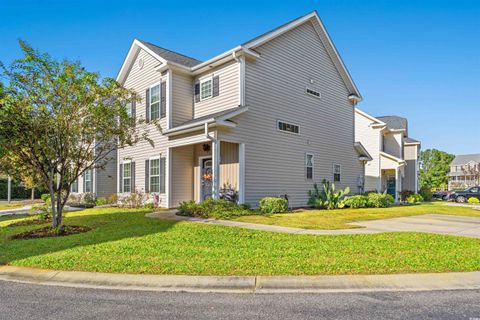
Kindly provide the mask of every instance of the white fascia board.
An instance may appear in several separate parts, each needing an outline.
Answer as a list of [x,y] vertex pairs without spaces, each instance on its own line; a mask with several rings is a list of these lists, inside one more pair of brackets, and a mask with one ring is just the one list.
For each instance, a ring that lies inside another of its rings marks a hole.
[[400,166],[405,164],[405,160],[403,160],[392,155],[382,151],[380,151],[380,155],[384,156],[385,157],[398,163]]
[[384,126],[387,124],[382,121],[369,114],[362,110],[358,108],[355,108],[355,112],[374,122],[376,122],[377,123],[373,125],[375,126]]

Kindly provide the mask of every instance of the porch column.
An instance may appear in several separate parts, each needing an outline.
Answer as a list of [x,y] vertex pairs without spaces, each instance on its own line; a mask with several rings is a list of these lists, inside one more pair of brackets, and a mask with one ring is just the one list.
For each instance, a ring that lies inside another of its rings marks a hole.
[[396,181],[395,192],[395,201],[398,202],[400,201],[401,183],[401,173],[399,167],[396,167],[395,170],[395,177]]
[[220,176],[220,141],[216,139],[212,140],[212,172],[213,176],[212,183],[212,198],[215,199],[219,199],[219,185],[220,179],[219,174]]
[[239,152],[239,194],[239,198],[238,200],[240,204],[246,203],[245,202],[245,143],[240,143],[238,144]]

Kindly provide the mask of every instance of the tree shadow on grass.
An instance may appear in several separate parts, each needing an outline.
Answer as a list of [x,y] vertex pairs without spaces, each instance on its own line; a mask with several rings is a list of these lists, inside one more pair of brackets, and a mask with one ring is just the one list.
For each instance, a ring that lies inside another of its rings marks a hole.
[[[175,221],[152,219],[143,216],[152,210],[132,210],[120,208],[110,208],[106,209],[91,209],[67,214],[64,220],[65,225],[85,226],[93,229],[86,233],[67,236],[24,240],[9,240],[8,236],[26,231],[48,226],[48,223],[44,225],[37,225],[13,227],[7,227],[0,219],[0,265],[27,258],[52,253],[58,252],[76,247],[95,245],[129,238],[142,237],[151,234],[166,232],[176,224]],[[17,217],[15,218],[9,217],[12,222],[25,217]]]

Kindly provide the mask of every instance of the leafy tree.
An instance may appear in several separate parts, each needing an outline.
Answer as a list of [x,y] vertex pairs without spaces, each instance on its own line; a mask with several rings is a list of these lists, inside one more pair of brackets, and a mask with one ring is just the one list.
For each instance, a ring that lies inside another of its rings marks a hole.
[[143,127],[144,121],[129,116],[125,107],[127,101],[138,100],[136,93],[123,87],[113,79],[108,78],[101,80],[99,74],[87,71],[77,62],[55,60],[46,53],[40,53],[24,42],[19,41],[24,57],[14,61],[9,67],[0,64],[4,76],[9,82],[5,88],[6,94],[0,101],[0,150],[3,154],[3,161],[15,163],[15,173],[18,175],[38,177],[49,191],[51,197],[52,227],[59,228],[62,224],[62,215],[64,206],[69,196],[72,183],[88,169],[102,169],[111,158],[116,149],[145,140],[153,144]]
[[448,174],[450,170],[450,164],[453,160],[455,156],[439,150],[435,149],[428,149],[421,152],[420,158],[421,164],[419,183],[421,189],[446,188],[448,184]]

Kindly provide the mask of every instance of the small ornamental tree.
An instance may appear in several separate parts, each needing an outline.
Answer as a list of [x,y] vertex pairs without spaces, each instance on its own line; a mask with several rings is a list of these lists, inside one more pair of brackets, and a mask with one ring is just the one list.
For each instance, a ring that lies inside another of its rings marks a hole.
[[11,161],[17,164],[15,170],[18,177],[27,174],[38,176],[51,195],[52,227],[59,228],[62,224],[63,209],[70,193],[71,186],[87,169],[102,169],[112,157],[116,149],[135,144],[141,140],[146,140],[152,143],[144,126],[144,121],[130,116],[125,107],[128,102],[139,100],[136,93],[123,87],[113,79],[107,78],[102,80],[98,74],[85,70],[79,62],[57,61],[47,54],[38,52],[24,42],[19,41],[24,57],[15,61],[8,67],[0,63],[6,83],[3,90],[4,94],[0,101],[0,152],[5,163]]

